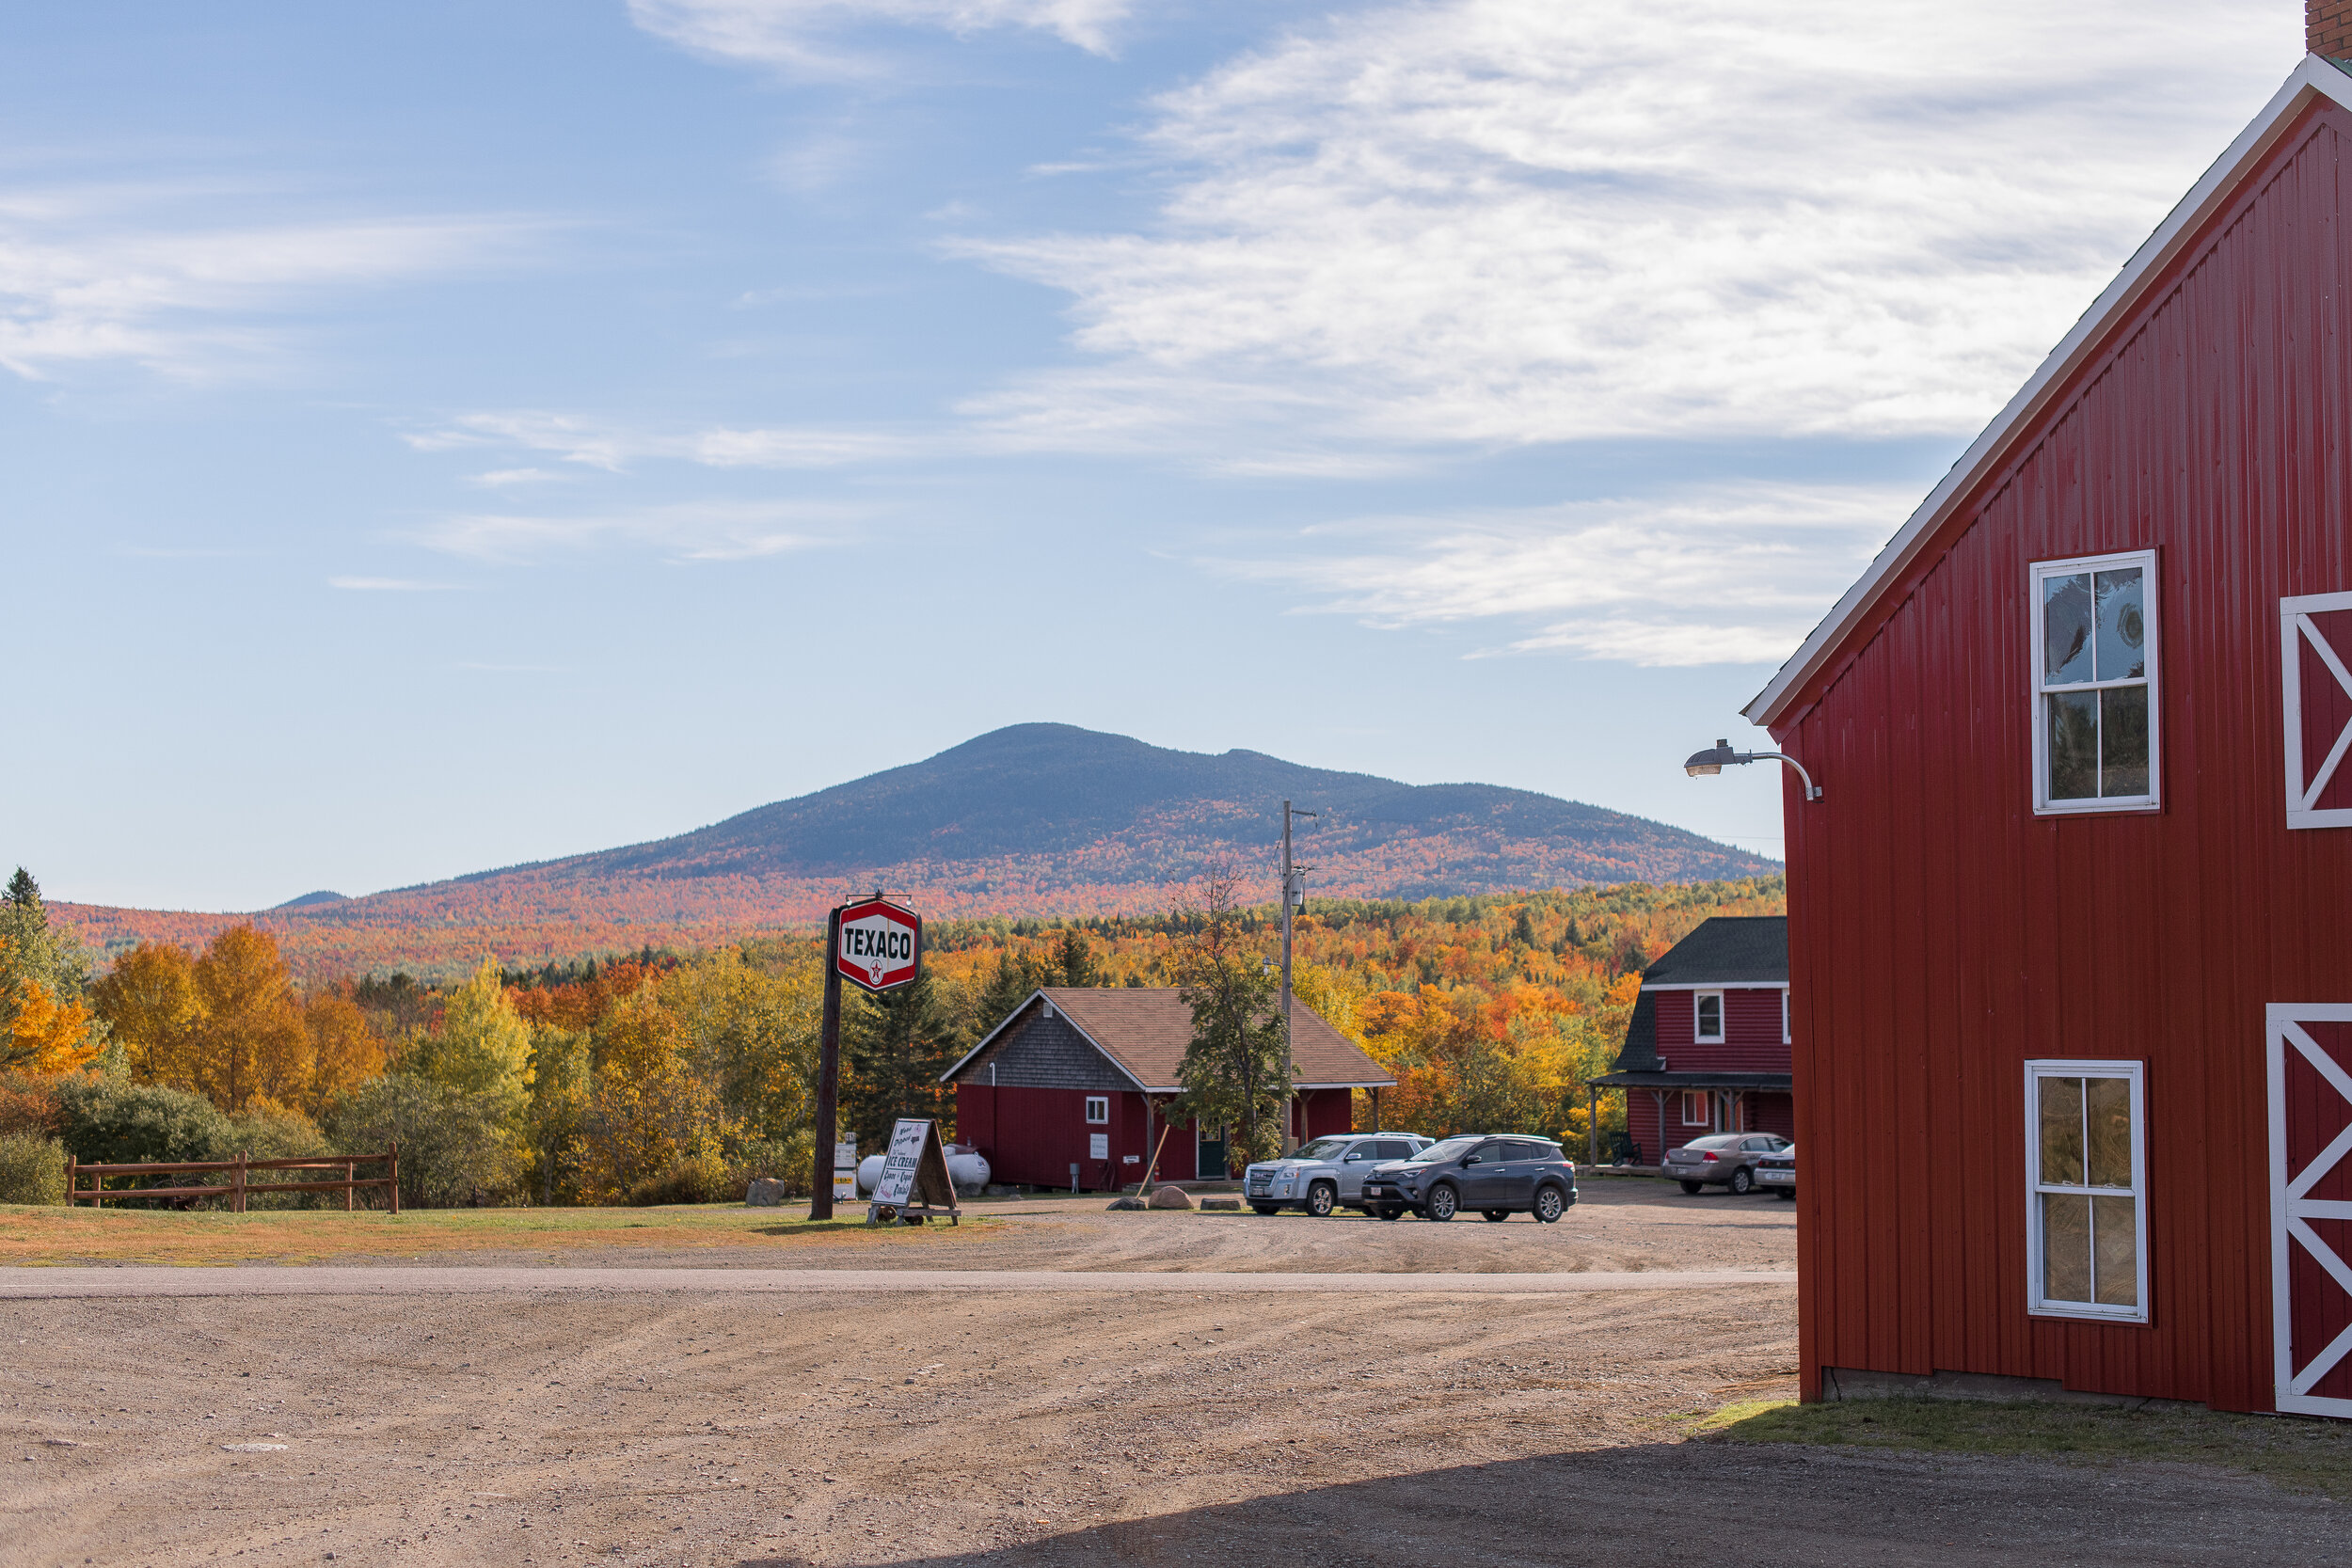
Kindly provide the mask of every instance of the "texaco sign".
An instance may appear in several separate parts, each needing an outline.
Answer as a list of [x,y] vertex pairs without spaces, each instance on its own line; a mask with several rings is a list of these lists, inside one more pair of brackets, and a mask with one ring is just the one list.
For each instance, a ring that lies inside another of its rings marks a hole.
[[913,983],[919,977],[921,947],[919,917],[912,911],[885,900],[871,900],[845,907],[841,911],[834,962],[840,976],[868,990],[880,992]]

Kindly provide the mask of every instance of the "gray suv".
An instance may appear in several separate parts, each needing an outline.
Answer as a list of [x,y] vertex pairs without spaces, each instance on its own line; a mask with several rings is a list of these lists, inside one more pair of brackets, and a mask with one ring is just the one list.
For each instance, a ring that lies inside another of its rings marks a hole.
[[1382,1132],[1326,1136],[1310,1141],[1287,1158],[1251,1164],[1245,1172],[1245,1196],[1253,1210],[1265,1216],[1286,1208],[1297,1208],[1320,1218],[1342,1207],[1362,1209],[1365,1175],[1381,1163],[1410,1158],[1432,1141],[1410,1133]]
[[1382,1220],[1393,1220],[1408,1210],[1431,1221],[1447,1222],[1465,1210],[1480,1212],[1487,1221],[1504,1221],[1515,1212],[1530,1212],[1539,1223],[1555,1223],[1577,1199],[1575,1168],[1556,1144],[1529,1135],[1470,1135],[1452,1137],[1422,1150],[1408,1160],[1379,1167],[1365,1184],[1365,1208]]

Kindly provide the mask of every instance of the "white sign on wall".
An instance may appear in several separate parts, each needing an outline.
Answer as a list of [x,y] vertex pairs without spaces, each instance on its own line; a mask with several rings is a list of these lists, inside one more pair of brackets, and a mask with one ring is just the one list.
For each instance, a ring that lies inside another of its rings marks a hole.
[[1089,1133],[1089,1159],[1105,1160],[1109,1158],[1108,1138],[1106,1133]]

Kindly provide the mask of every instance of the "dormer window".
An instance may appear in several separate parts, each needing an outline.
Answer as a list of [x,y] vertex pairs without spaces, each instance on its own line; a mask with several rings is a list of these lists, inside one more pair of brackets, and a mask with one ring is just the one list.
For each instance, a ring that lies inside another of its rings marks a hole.
[[1701,991],[1695,993],[1695,1020],[1694,1039],[1700,1043],[1721,1043],[1724,1038],[1724,994],[1719,991]]

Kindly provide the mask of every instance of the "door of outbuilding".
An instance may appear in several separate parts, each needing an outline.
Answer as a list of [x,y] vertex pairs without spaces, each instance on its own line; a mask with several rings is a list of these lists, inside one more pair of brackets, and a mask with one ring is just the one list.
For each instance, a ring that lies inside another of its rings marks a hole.
[[2352,1005],[2272,1005],[2266,1009],[2275,1399],[2280,1411],[2352,1418]]

